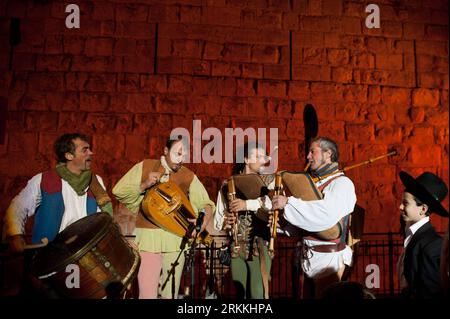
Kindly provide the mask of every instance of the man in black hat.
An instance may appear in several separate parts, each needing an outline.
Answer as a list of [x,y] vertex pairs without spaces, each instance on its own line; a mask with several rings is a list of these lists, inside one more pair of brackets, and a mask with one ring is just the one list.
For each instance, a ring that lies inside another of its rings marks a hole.
[[434,212],[443,217],[450,216],[446,209],[442,206],[441,202],[446,196],[448,192],[447,186],[439,177],[432,173],[426,172],[415,178],[402,171],[400,174],[400,178],[405,188],[400,206],[401,216],[405,222],[406,228],[406,237],[404,243],[404,251],[399,260],[399,278],[402,291],[402,296],[410,298],[438,298],[443,296],[440,272],[440,260],[442,243],[442,239],[435,231],[429,220],[429,215]]

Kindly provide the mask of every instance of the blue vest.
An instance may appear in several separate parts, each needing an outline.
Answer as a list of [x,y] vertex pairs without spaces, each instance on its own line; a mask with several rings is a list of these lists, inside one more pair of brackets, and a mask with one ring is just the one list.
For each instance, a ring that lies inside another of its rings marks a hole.
[[[40,186],[42,199],[40,205],[37,209],[35,214],[32,235],[32,244],[41,243],[42,238],[46,237],[49,241],[53,241],[59,231],[65,210],[62,192],[62,182],[61,177],[57,174],[55,170],[51,170],[42,173],[42,178]],[[86,209],[87,215],[89,215],[97,212],[97,204],[94,195],[89,189],[87,195],[87,205]]]

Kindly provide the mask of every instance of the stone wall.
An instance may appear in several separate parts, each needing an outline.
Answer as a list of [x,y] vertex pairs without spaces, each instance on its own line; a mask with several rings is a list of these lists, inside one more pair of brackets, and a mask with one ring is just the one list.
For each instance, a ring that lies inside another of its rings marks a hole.
[[[367,1],[321,0],[277,0],[91,1],[75,0],[81,11],[81,28],[68,30],[65,25],[67,3],[62,1],[26,1],[6,0],[0,2],[0,97],[7,99],[0,106],[0,125],[6,133],[0,139],[0,212],[4,212],[10,201],[33,175],[54,165],[52,143],[57,136],[65,132],[80,131],[91,135],[95,154],[95,171],[103,177],[109,190],[133,164],[147,157],[158,158],[168,135],[174,127],[184,127],[192,132],[192,120],[201,120],[202,128],[217,127],[223,132],[226,127],[279,128],[279,169],[303,169],[305,162],[303,111],[307,104],[313,105],[318,117],[318,134],[333,137],[341,145],[341,166],[354,164],[396,149],[399,155],[348,172],[356,187],[359,204],[366,209],[366,232],[398,231],[399,227],[398,205],[403,188],[397,174],[402,169],[416,175],[426,170],[440,175],[449,183],[448,70],[448,1],[415,0],[411,1],[372,0],[380,7],[381,27],[373,30],[365,27]],[[230,164],[200,164],[188,164],[203,181],[211,197],[215,201],[218,186],[231,172]],[[133,216],[121,208],[115,214],[126,232],[132,231]],[[10,46],[12,18],[20,19],[20,44]],[[445,230],[448,221],[434,216],[433,221],[439,230]]]

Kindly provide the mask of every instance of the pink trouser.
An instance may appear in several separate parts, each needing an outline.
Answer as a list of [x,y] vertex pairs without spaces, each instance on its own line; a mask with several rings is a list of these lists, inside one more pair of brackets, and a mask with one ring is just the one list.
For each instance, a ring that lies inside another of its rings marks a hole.
[[[172,267],[172,265],[178,256],[179,252],[163,253],[153,253],[142,251],[140,250],[141,262],[138,274],[139,294],[139,299],[157,299],[159,294],[159,298],[168,299],[172,298],[172,294],[173,278],[171,275],[163,290],[162,286],[166,281],[168,274]],[[184,262],[184,254],[183,252],[178,260],[178,264],[175,268],[175,278],[174,297],[177,298]]]

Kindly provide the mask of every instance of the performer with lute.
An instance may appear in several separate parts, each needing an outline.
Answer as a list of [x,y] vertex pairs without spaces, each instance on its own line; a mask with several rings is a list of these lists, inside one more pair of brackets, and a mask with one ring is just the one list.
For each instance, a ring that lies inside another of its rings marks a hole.
[[[207,191],[196,175],[182,164],[188,151],[182,139],[169,139],[164,147],[163,154],[160,159],[147,159],[133,166],[119,181],[113,189],[113,193],[120,202],[137,215],[135,234],[141,257],[141,264],[138,275],[139,293],[139,299],[150,299],[161,298],[168,299],[178,296],[178,292],[184,263],[184,255],[181,254],[184,232],[189,229],[193,237],[195,233],[196,219],[199,212],[204,208],[205,216],[199,228],[201,233],[212,216],[214,204],[209,198]],[[170,229],[170,221],[163,219],[158,220],[154,217],[148,215],[150,211],[158,210],[157,206],[168,213],[159,215],[175,220],[175,227]],[[165,281],[170,282],[162,287]],[[179,234],[180,226],[183,231]],[[149,196],[145,195],[147,190]]]

